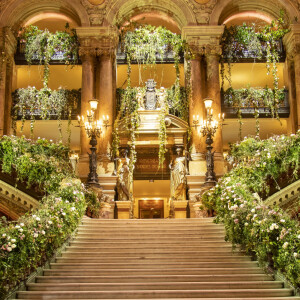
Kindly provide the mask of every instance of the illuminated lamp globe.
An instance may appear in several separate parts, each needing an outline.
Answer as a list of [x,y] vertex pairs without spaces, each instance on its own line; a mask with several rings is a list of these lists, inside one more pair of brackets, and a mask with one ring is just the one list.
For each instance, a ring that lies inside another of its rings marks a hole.
[[93,99],[89,100],[89,102],[90,106],[93,111],[97,110],[98,102],[100,102],[96,99]]
[[213,100],[209,98],[205,98],[204,101],[205,107],[206,109],[210,109],[212,106]]

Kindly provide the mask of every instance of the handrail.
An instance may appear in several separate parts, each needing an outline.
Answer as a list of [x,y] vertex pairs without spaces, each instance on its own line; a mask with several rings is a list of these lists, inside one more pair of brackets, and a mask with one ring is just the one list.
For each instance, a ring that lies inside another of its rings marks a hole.
[[266,205],[272,207],[279,206],[281,207],[288,206],[294,201],[300,197],[300,180],[297,181],[291,184],[267,198],[264,202]]

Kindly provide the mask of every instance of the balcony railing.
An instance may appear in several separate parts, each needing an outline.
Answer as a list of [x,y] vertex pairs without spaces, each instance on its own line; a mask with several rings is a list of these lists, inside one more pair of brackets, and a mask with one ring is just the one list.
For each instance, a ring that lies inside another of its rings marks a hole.
[[[262,98],[251,101],[256,101],[256,105],[246,104],[252,102],[244,101],[244,104],[240,104],[240,111],[243,118],[254,118],[255,110],[258,109],[259,117],[264,118],[272,118],[272,113],[270,109],[264,102]],[[238,118],[238,113],[239,107],[237,104],[231,103],[226,99],[225,92],[221,88],[221,98],[222,112],[226,114],[226,118]],[[279,105],[278,112],[278,116],[282,118],[288,118],[290,113],[289,101],[288,96],[288,90],[284,89],[284,90],[279,91],[283,93],[283,98]],[[238,91],[240,90],[235,90]]]

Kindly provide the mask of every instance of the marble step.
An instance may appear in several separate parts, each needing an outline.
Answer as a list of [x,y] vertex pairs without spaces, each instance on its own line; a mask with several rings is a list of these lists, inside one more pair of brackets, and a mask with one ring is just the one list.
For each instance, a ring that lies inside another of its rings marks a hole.
[[110,291],[77,291],[73,292],[67,291],[32,291],[18,292],[18,299],[95,299],[127,299],[176,298],[235,298],[240,297],[244,298],[257,297],[287,297],[293,295],[293,289],[223,289],[217,290],[213,289],[214,290],[142,290]]
[[229,274],[225,275],[143,275],[135,276],[137,275],[115,276],[40,276],[36,277],[36,282],[39,283],[62,283],[60,282],[69,283],[79,282],[84,283],[97,283],[101,282],[105,283],[116,282],[120,283],[137,282],[220,282],[243,281],[267,281],[271,280],[271,277],[264,274],[238,274],[234,275]]

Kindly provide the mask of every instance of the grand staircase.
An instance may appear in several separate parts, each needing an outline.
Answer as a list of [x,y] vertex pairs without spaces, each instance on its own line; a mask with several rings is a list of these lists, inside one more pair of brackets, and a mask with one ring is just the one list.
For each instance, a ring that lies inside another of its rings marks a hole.
[[178,299],[248,299],[262,299],[266,300],[285,299],[300,300],[300,297],[293,297],[293,289],[285,288],[283,282],[274,281],[261,270],[255,261],[238,251],[232,252],[231,244],[224,242],[224,227],[213,223],[211,218],[203,219],[114,220],[101,220],[84,218],[76,238],[57,261],[51,264],[51,268],[44,270],[43,276],[36,278],[36,282],[28,285],[28,291],[22,291],[17,294],[17,299]]

